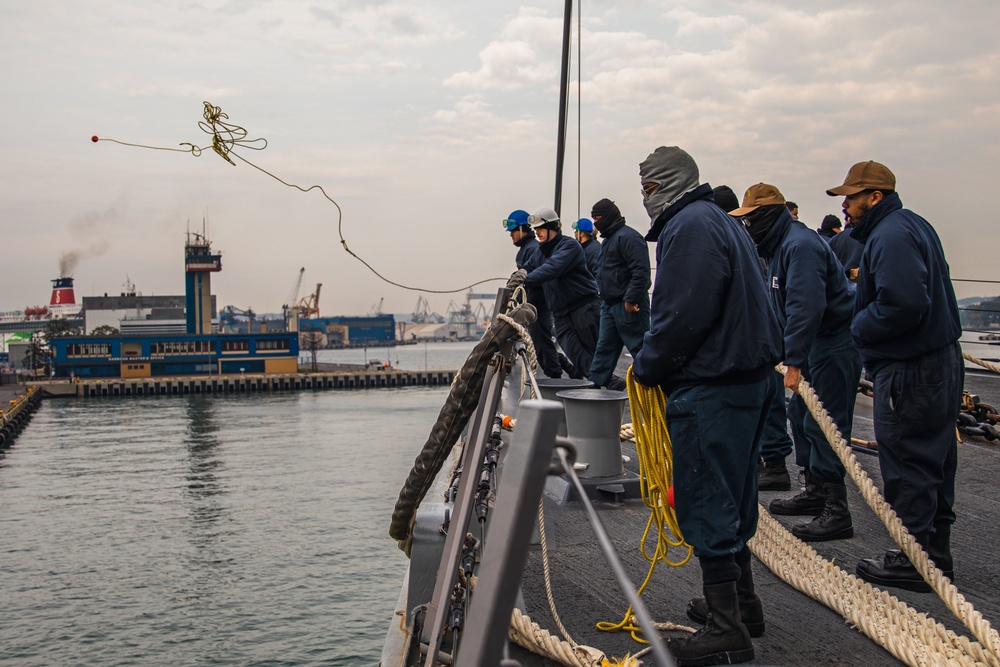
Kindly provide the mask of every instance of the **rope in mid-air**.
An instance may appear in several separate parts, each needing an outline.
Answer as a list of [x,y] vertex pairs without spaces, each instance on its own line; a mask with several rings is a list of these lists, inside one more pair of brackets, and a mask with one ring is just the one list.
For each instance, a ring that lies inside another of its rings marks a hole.
[[[282,184],[305,193],[316,189],[337,209],[338,219],[337,227],[340,243],[345,251],[360,262],[377,277],[387,283],[406,290],[439,294],[447,294],[465,291],[484,283],[507,280],[501,277],[484,279],[456,289],[441,290],[421,288],[407,285],[392,280],[383,275],[364,259],[350,249],[343,234],[343,213],[339,204],[319,185],[313,185],[306,188],[286,181],[250,161],[232,150],[237,147],[253,150],[262,150],[268,146],[265,138],[248,139],[248,133],[246,129],[229,121],[229,117],[221,108],[204,101],[203,119],[198,122],[198,127],[212,137],[211,149],[230,164],[235,166],[234,158],[272,178]],[[94,134],[92,142],[107,141],[122,145],[149,149],[189,153],[199,158],[207,148],[188,142],[181,142],[182,148],[161,147],[127,142],[99,137]]]

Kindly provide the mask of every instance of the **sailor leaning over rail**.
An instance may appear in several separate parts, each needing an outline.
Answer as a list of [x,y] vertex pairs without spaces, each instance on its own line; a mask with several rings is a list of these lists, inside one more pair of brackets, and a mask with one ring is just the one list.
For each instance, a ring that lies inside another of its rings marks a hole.
[[790,498],[773,500],[769,507],[772,514],[813,516],[812,521],[794,526],[791,533],[806,541],[821,541],[854,537],[853,523],[847,503],[846,470],[828,443],[821,427],[808,411],[798,392],[800,378],[809,382],[823,400],[824,406],[840,428],[845,440],[850,441],[861,363],[850,333],[854,296],[853,286],[847,280],[842,267],[825,240],[802,223],[792,218],[781,193],[774,185],[759,183],[747,189],[742,207],[729,212],[731,216],[742,220],[761,257],[767,264],[767,282],[772,303],[783,330],[784,363],[788,369],[783,385],[794,392],[787,412],[794,436],[796,463],[804,469],[806,483],[804,491]]
[[[540,287],[526,287],[525,291],[528,303],[532,304],[537,312],[537,318],[528,328],[539,366],[548,378],[561,378],[562,369],[553,340],[553,316],[547,305],[544,293]],[[518,248],[515,260],[517,268],[529,272],[541,265],[544,260],[536,237],[528,222],[529,215],[526,211],[518,209],[512,212],[503,222],[504,229],[509,233],[513,245]]]
[[544,206],[529,217],[529,221],[539,240],[541,255],[545,261],[529,272],[524,281],[525,288],[540,287],[544,290],[547,303],[553,314],[557,341],[581,378],[588,375],[598,336],[599,307],[597,282],[587,266],[582,247],[574,238],[562,234],[559,216],[553,209]]
[[[893,173],[881,163],[870,161],[853,164],[843,184],[826,191],[831,196],[844,196],[844,213],[856,222],[852,237],[864,244],[857,282],[857,297],[851,331],[866,368],[874,377],[874,426],[885,497],[901,521],[948,579],[954,576],[950,542],[957,463],[956,423],[964,381],[964,365],[958,340],[962,332],[957,304],[941,242],[930,223],[902,206]],[[856,575],[874,584],[927,592],[931,589],[902,551],[890,550],[881,558],[860,560]]]
[[758,444],[766,413],[768,377],[781,352],[781,331],[770,305],[755,249],[742,227],[714,203],[711,186],[699,183],[698,168],[691,156],[678,147],[659,147],[640,164],[640,179],[652,225],[645,240],[656,241],[656,270],[651,308],[651,328],[632,366],[634,379],[646,386],[660,385],[669,396],[664,417],[673,443],[675,506],[681,531],[701,562],[704,603],[710,613],[703,628],[686,639],[671,641],[670,648],[679,665],[730,664],[754,659],[753,645],[743,615],[764,626],[761,605],[754,592],[749,539],[755,534],[757,523],[757,466]]

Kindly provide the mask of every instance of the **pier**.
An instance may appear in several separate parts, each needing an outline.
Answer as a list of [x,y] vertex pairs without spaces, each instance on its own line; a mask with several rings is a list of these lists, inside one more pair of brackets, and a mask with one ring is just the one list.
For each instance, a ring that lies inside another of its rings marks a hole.
[[457,372],[452,370],[417,371],[395,370],[302,373],[269,375],[260,374],[148,378],[110,378],[102,380],[78,380],[74,382],[50,382],[40,385],[46,395],[52,397],[122,397],[206,394],[240,394],[290,391],[450,386]]

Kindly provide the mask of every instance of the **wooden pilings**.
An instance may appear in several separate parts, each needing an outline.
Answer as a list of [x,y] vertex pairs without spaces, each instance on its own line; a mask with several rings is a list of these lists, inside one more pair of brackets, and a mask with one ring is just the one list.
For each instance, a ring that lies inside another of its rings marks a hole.
[[235,394],[313,390],[387,388],[421,386],[450,386],[457,371],[392,371],[370,372],[341,372],[298,374],[201,376],[150,378],[111,378],[104,380],[82,380],[76,383],[78,397],[214,394]]

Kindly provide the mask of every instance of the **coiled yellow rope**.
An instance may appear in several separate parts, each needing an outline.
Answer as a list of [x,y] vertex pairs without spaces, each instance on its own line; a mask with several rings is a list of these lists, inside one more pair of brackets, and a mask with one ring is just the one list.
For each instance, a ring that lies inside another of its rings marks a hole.
[[[644,387],[634,380],[631,366],[626,375],[631,416],[640,473],[640,488],[643,502],[651,511],[640,544],[641,552],[650,565],[645,579],[637,591],[639,595],[650,582],[657,563],[662,562],[671,567],[681,567],[691,560],[693,548],[684,541],[673,509],[668,502],[668,493],[671,487],[673,466],[671,441],[664,420],[666,397],[659,387]],[[631,605],[620,623],[598,622],[596,627],[603,632],[628,631],[637,642],[648,643],[640,636],[641,629],[634,621]],[[683,548],[686,552],[681,560],[671,560],[668,553],[671,548]],[[655,549],[650,555],[647,547],[651,534],[656,534]]]

